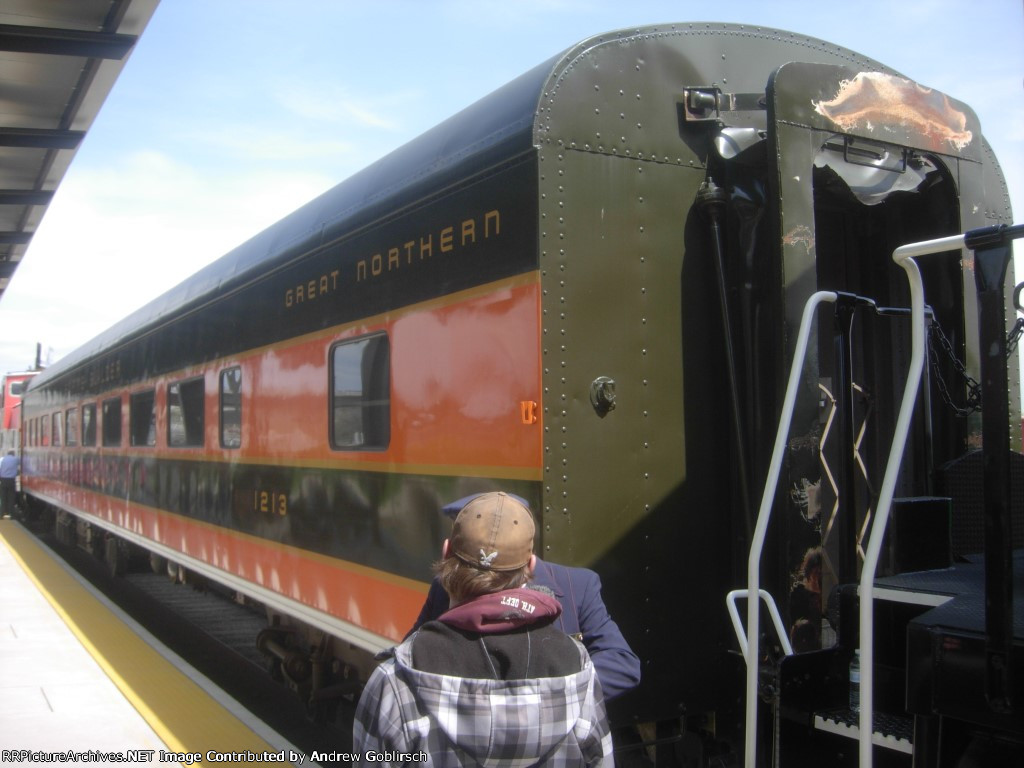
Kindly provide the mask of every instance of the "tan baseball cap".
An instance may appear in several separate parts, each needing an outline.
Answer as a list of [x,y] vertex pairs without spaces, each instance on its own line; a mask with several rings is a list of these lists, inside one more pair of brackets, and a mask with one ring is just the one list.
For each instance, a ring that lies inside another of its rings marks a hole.
[[507,571],[515,570],[528,564],[533,551],[535,524],[530,510],[522,503],[504,492],[492,492],[479,495],[463,507],[455,519],[449,544],[451,552],[461,560],[482,570]]

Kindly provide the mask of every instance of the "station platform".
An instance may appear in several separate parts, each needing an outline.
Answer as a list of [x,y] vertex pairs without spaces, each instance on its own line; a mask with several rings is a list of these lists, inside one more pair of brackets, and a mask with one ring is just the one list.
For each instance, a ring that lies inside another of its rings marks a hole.
[[0,527],[0,764],[46,764],[54,762],[118,763],[124,765],[194,765],[211,763],[310,766],[302,754],[202,675],[196,672],[68,567],[15,520],[2,519]]

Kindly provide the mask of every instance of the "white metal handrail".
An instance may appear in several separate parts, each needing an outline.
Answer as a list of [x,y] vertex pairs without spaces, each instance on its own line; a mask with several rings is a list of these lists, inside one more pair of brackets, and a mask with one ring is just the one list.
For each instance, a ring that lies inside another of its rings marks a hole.
[[[862,569],[859,593],[861,674],[859,720],[859,768],[872,768],[873,676],[873,586],[883,539],[889,516],[894,489],[903,455],[922,374],[925,348],[923,282],[913,258],[963,248],[963,234],[901,246],[893,252],[893,260],[905,270],[910,285],[912,321],[912,355],[902,401]],[[786,446],[814,314],[822,302],[836,302],[837,293],[822,291],[812,295],[805,305],[771,461],[748,559],[748,594],[760,594],[759,567]],[[747,663],[746,688],[746,713],[744,764],[747,768],[756,768],[756,745],[759,615],[758,600],[748,600],[746,643],[741,643]],[[738,616],[733,623],[738,631]]]
[[[747,665],[751,663],[748,652],[749,647],[746,635],[743,629],[736,602],[739,597],[748,598],[749,594],[747,589],[737,589],[729,592],[726,598],[728,611],[743,655]],[[759,598],[765,603],[769,611],[771,618],[784,653],[788,656],[793,654],[793,650],[783,624],[776,604],[771,594],[763,589],[759,589]]]
[[[768,474],[748,558],[748,583],[747,594],[760,594],[759,579],[759,567],[774,498],[780,474],[811,329],[816,309],[823,302],[835,303],[837,296],[836,292],[821,291],[812,295],[805,306],[801,322],[782,411]],[[748,600],[747,612],[746,693],[745,768],[755,768],[756,750],[756,731],[758,700],[757,690],[758,674],[758,647],[760,606],[758,600]]]
[[859,593],[860,627],[859,768],[871,768],[873,764],[872,742],[873,720],[873,608],[874,582],[882,544],[889,517],[894,490],[905,447],[913,410],[920,385],[925,352],[924,293],[920,272],[914,258],[962,248],[965,241],[963,234],[901,246],[893,251],[893,260],[906,271],[911,293],[912,335],[912,349],[911,362],[884,478],[881,487],[861,575]]

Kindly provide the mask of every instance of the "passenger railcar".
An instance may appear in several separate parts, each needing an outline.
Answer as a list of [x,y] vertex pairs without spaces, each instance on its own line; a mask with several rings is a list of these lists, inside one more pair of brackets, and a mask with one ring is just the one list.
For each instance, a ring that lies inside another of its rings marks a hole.
[[29,380],[37,374],[38,370],[33,371],[9,372],[3,376],[0,391],[0,409],[3,421],[0,433],[0,448],[4,453],[12,449],[20,451],[21,402]]
[[[856,752],[813,732],[811,714],[842,691],[853,646],[826,602],[833,589],[855,581],[896,414],[910,336],[908,284],[890,257],[895,247],[1011,220],[1005,183],[971,108],[847,49],[789,32],[722,24],[683,24],[606,33],[564,51],[283,219],[34,378],[25,401],[24,487],[38,509],[53,510],[59,531],[82,538],[120,568],[127,542],[263,602],[282,627],[266,641],[290,682],[314,704],[351,689],[338,662],[350,650],[374,651],[400,640],[417,615],[447,523],[441,506],[475,491],[502,488],[527,498],[541,521],[539,553],[550,560],[593,568],[603,577],[605,601],[643,663],[643,683],[611,707],[616,722],[638,724],[653,753],[699,764],[743,742],[743,662],[725,610],[725,593],[744,586],[748,551],[804,304],[820,288],[855,297],[815,326],[763,567],[764,585],[779,603],[798,657],[827,659],[817,702],[795,702],[775,682],[787,664],[769,642],[758,656],[779,725],[757,739],[786,755],[814,747],[822,764]],[[897,490],[908,525],[887,551],[889,574],[970,554],[977,522],[955,506],[942,469],[978,448],[981,419],[953,411],[967,400],[964,372],[977,379],[980,354],[971,252],[957,248],[921,265],[932,324],[943,333],[911,429]],[[887,704],[965,749],[973,731],[936,711],[917,712],[895,695]],[[910,539],[915,514],[950,523],[947,551]],[[894,681],[906,665],[897,642],[880,663]]]

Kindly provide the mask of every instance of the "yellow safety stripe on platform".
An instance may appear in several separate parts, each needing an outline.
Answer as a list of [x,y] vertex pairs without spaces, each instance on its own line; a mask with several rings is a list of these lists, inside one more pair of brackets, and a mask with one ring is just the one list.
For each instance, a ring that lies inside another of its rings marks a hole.
[[[20,525],[4,521],[0,526],[0,537],[20,566],[89,653],[172,752],[200,753],[205,761],[207,751],[213,750],[219,753],[249,752],[267,756],[281,754],[146,642],[61,566],[52,555]],[[265,765],[292,765],[288,762],[266,761]]]

